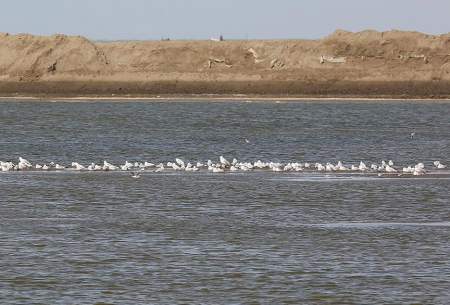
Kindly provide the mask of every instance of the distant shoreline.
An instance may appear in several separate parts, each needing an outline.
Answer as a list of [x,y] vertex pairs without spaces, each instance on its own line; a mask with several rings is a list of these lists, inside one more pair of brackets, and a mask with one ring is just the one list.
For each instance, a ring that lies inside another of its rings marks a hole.
[[85,99],[96,100],[187,100],[191,99],[202,100],[291,100],[396,100],[450,100],[450,82],[445,81],[437,82],[421,82],[417,81],[401,82],[386,81],[382,82],[357,81],[313,82],[308,83],[299,81],[262,81],[149,81],[145,82],[121,81],[46,81],[26,82],[0,81],[0,98],[17,100],[24,99],[35,100],[46,99],[81,100]]
[[440,98],[405,98],[383,97],[322,97],[312,96],[308,97],[302,96],[303,97],[257,96],[231,96],[223,95],[219,96],[213,95],[173,95],[169,96],[82,96],[76,96],[72,97],[56,96],[0,96],[0,102],[12,101],[17,102],[80,102],[103,101],[107,102],[111,101],[122,102],[136,102],[140,101],[145,102],[220,102],[273,102],[277,103],[290,102],[378,102],[382,101],[403,102],[429,102],[433,103],[446,102],[450,102],[450,97]]

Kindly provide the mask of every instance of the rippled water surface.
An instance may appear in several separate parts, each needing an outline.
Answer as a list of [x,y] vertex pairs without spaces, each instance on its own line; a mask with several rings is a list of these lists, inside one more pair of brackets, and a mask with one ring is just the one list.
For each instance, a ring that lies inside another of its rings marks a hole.
[[[127,172],[0,172],[0,304],[448,304],[450,297],[450,181],[448,177],[405,179],[385,179],[360,175],[254,172],[225,174],[172,172],[144,173],[140,179],[132,179]],[[7,161],[25,157],[33,162],[86,163],[137,161],[168,162],[177,157],[195,161],[216,158],[221,155],[242,160],[333,162],[341,160],[347,163],[374,162],[391,159],[400,164],[408,165],[423,161],[429,168],[435,159],[450,165],[450,102],[427,102],[225,102],[6,102],[0,102],[0,160]]]

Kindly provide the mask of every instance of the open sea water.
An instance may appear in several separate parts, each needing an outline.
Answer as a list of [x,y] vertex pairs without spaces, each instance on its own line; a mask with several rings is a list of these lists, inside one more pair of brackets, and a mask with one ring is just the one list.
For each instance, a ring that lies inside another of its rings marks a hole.
[[[205,172],[145,172],[140,179],[132,179],[128,172],[0,172],[0,304],[450,304],[450,181],[448,176],[386,179],[371,176],[299,173],[247,172],[216,174]],[[220,155],[244,161],[277,161],[367,163],[392,160],[399,165],[412,165],[422,161],[429,169],[436,159],[450,166],[450,103],[417,101],[309,101],[284,102],[266,101],[210,101],[97,101],[75,102],[41,101],[1,101],[0,106],[0,161],[17,161],[19,155],[34,163],[56,162],[67,165],[74,161],[87,165],[92,162],[122,164],[126,161],[167,162],[179,158],[189,161],[217,160]]]

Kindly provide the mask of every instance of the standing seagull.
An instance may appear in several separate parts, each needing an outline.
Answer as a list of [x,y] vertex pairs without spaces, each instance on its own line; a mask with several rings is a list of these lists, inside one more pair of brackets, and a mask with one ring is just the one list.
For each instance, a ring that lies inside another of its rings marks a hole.
[[413,139],[414,139],[416,133],[414,132],[413,131],[410,135],[410,138]]

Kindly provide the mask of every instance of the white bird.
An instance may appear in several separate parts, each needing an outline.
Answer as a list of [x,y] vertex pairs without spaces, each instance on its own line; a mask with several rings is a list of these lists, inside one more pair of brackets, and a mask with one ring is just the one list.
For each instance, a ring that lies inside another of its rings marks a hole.
[[156,168],[155,173],[161,172],[164,171],[164,165],[161,163],[157,165]]
[[336,169],[336,168],[333,164],[329,163],[326,163],[325,170],[329,172],[337,170]]
[[415,169],[413,173],[414,177],[415,176],[425,175],[425,171],[423,170],[417,170]]
[[419,164],[415,165],[413,173],[414,176],[424,175],[426,172],[425,167],[423,163],[417,163]]
[[425,167],[423,163],[417,163],[419,164],[415,165],[415,168],[418,169],[424,169]]
[[71,167],[78,171],[85,170],[85,167],[82,165],[76,162],[72,162],[71,166],[73,166]]
[[17,166],[18,169],[21,170],[25,170],[29,168],[31,168],[31,164],[29,167],[29,165],[25,163],[19,162]]
[[185,168],[186,167],[182,167],[177,164],[173,163],[171,163],[171,167],[175,170],[178,171],[176,170],[181,170]]
[[336,166],[335,165],[335,170],[340,171],[346,171],[348,170],[347,166],[346,168],[340,160]]
[[175,160],[177,164],[178,164],[180,168],[184,169],[186,166],[185,167],[185,162],[182,160],[178,158],[175,159]]
[[131,177],[135,179],[137,179],[141,177],[141,174],[138,172],[132,172],[131,175],[132,173]]
[[405,166],[402,170],[403,173],[413,173],[414,171],[414,167],[410,166],[406,167]]
[[91,165],[90,165],[86,168],[90,171],[97,171],[106,170],[110,170],[108,166],[108,169],[104,169],[102,166],[98,165],[94,164],[96,163],[91,163]]
[[198,170],[198,168],[194,166],[190,163],[189,162],[186,166],[185,171],[189,172],[193,172]]
[[65,168],[65,167],[58,164],[56,164],[55,167],[56,170],[64,170]]
[[0,166],[2,171],[5,172],[11,171],[14,170],[14,164],[11,162],[0,162]]
[[292,171],[294,169],[291,163],[288,163],[285,167],[284,165],[283,171]]
[[392,167],[388,164],[387,166],[386,164],[385,171],[388,173],[396,173],[397,171],[396,169]]
[[249,144],[251,142],[246,138],[244,139],[245,143]]
[[21,157],[19,157],[19,163],[23,163],[28,165],[31,166],[31,163],[27,160]]
[[113,171],[118,170],[118,167],[109,163],[106,160],[105,162],[104,160],[102,169],[106,171]]
[[327,168],[320,163],[316,163],[316,167],[318,171],[325,171],[326,169]]
[[255,167],[259,169],[262,169],[268,166],[260,160],[259,160],[253,164],[254,166]]
[[436,168],[439,169],[445,169],[447,166],[440,163],[442,162],[438,161],[434,161],[434,163],[433,163]]
[[120,166],[121,170],[123,171],[127,171],[133,168],[134,166],[135,165],[131,163],[127,161],[126,160],[125,164]]
[[303,169],[301,165],[297,165],[299,166],[294,166],[294,170],[297,172],[303,171]]
[[19,162],[18,166],[19,170],[27,169],[32,167],[32,164],[27,160],[21,157],[19,157]]
[[365,163],[361,161],[359,165],[359,170],[362,171],[367,171],[368,169]]
[[223,166],[228,167],[231,165],[229,161],[227,160],[222,156],[221,155],[219,159],[220,161],[220,162]]
[[145,167],[143,168],[151,168],[156,166],[152,163],[146,162],[145,162],[143,166]]

